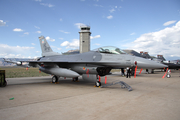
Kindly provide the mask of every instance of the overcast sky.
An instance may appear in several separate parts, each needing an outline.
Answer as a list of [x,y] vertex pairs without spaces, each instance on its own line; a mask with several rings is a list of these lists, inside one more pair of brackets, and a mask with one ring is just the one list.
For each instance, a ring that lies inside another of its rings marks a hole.
[[147,52],[151,55],[155,56],[158,54],[162,54],[167,60],[180,59],[180,0],[0,0],[0,12],[1,10],[0,19],[0,57],[7,57],[11,58],[18,57],[32,58],[41,56],[41,49],[39,43],[38,37],[42,35],[45,36],[53,50],[60,53],[73,49],[79,49],[79,26],[84,25],[89,25],[91,28],[91,50],[103,46],[115,46],[121,49],[133,49],[138,52],[142,51]]

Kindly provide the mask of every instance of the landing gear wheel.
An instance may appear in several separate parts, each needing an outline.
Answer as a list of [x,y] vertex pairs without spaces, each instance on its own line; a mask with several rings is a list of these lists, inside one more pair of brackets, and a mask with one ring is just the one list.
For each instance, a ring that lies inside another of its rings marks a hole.
[[52,83],[57,83],[58,81],[58,77],[54,75],[52,78]]
[[167,74],[166,77],[169,78],[172,76],[169,74]]
[[101,86],[101,82],[100,81],[96,81],[95,84],[96,87],[100,87]]
[[75,79],[74,77],[72,81],[74,82],[78,82],[78,77],[75,77]]

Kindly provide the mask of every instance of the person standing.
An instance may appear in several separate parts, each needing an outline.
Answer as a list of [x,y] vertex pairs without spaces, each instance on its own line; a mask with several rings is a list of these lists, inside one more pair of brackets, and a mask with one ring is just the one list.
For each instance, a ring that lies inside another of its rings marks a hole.
[[127,74],[126,78],[130,77],[129,78],[131,77],[130,74],[131,71],[129,67],[127,67]]

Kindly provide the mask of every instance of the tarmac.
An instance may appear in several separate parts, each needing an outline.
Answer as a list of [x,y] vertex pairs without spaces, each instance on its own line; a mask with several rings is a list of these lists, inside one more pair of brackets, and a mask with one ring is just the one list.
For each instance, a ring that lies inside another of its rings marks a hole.
[[[0,88],[0,119],[3,120],[36,120],[34,119],[43,120],[50,120],[48,119],[57,120],[72,120],[76,119],[81,120],[92,120],[96,119],[111,120],[180,120],[180,70],[172,70],[171,78],[162,78],[164,72],[157,71],[153,74],[147,74],[143,72],[139,75],[138,71],[135,79],[132,75],[131,78],[122,77],[119,73],[115,73],[107,76],[107,84],[109,84],[113,81],[123,81],[132,87],[133,91],[129,91],[125,88],[121,88],[121,85],[115,85],[103,88],[94,87],[94,83],[83,81],[80,77],[79,82],[73,82],[68,78],[60,78],[59,84],[51,84],[51,76],[43,77],[19,78],[6,78],[8,84],[5,88]],[[104,77],[100,79],[103,85],[104,85],[105,78]],[[13,100],[9,100],[10,98],[14,98]]]

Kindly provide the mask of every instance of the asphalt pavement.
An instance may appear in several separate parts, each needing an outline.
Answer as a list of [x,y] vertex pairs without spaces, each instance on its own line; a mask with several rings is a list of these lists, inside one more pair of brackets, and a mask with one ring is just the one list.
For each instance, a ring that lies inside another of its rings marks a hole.
[[[109,87],[101,88],[94,87],[94,83],[83,81],[80,77],[79,82],[72,82],[70,78],[60,78],[59,84],[51,84],[51,76],[43,77],[19,78],[7,78],[8,85],[4,88],[0,88],[0,119],[5,120],[30,120],[34,119],[43,120],[50,120],[48,119],[57,120],[69,120],[73,119],[84,120],[100,119],[107,120],[111,119],[114,120],[180,120],[180,76],[180,71],[172,70],[171,78],[162,78],[164,72],[157,71],[153,74],[147,74],[143,72],[139,75],[138,71],[135,79],[132,75],[131,78],[123,77],[117,72],[107,76],[107,85],[114,81],[123,81],[132,87],[133,91],[129,91],[117,84]],[[105,83],[105,77],[101,77],[101,81],[104,86]],[[11,98],[15,98],[11,100]]]

